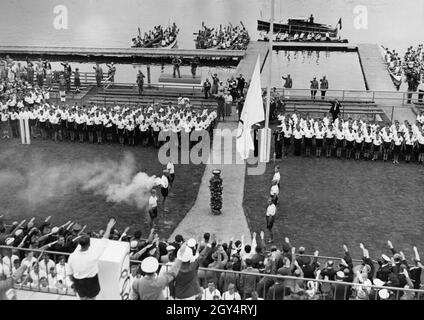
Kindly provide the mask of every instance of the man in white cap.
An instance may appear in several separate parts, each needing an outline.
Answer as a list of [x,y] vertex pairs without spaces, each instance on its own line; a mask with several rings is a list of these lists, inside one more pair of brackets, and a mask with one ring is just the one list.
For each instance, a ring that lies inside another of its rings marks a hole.
[[208,255],[211,252],[212,248],[211,244],[207,244],[199,255],[199,247],[195,239],[189,239],[187,242],[187,249],[183,252],[178,251],[177,255],[179,256],[182,261],[182,265],[180,270],[175,280],[175,300],[195,300],[202,291],[199,285],[198,275],[198,271],[199,267],[203,261]]
[[[339,283],[331,285],[334,287],[333,293],[334,291],[334,300],[348,300],[349,297],[351,293],[351,286]],[[345,275],[343,271],[339,271],[337,272],[336,273],[336,279],[334,279],[338,282],[344,282],[344,279]]]
[[[133,300],[164,300],[168,297],[164,297],[164,290],[170,282],[174,280],[180,269],[182,262],[178,256],[171,268],[163,274],[159,276],[156,273],[159,267],[159,263],[157,259],[153,257],[148,257],[141,262],[141,270],[145,273],[144,277],[135,279],[132,285],[132,293],[130,299]],[[180,247],[181,254],[189,250],[185,243]]]
[[391,269],[390,259],[387,255],[383,254],[382,253],[381,258],[378,262],[379,266],[379,269],[377,270],[376,277],[377,278],[384,283],[388,281],[389,274],[392,272]]

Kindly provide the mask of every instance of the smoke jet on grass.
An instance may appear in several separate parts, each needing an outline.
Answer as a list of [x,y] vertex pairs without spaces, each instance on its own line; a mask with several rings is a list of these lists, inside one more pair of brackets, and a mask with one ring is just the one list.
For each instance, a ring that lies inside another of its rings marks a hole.
[[88,162],[90,161],[79,161],[71,164],[55,165],[50,165],[39,159],[34,160],[29,167],[22,168],[22,172],[14,170],[0,169],[0,188],[15,186],[21,186],[17,197],[26,201],[33,206],[37,206],[48,201],[77,190],[88,191],[92,192],[96,195],[105,196],[107,202],[124,203],[142,209],[146,207],[150,191],[155,185],[158,178],[149,175],[143,172],[137,172],[135,157],[130,153],[126,153],[124,157],[121,161],[115,161],[109,160]]

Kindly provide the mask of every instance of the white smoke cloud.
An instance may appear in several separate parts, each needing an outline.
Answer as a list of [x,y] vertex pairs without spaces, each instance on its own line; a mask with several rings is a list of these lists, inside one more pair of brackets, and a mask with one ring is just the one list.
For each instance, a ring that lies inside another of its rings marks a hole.
[[35,206],[72,192],[76,190],[89,191],[95,194],[104,196],[108,202],[123,203],[142,209],[146,207],[150,191],[155,185],[158,179],[143,172],[137,172],[135,158],[131,153],[127,153],[121,161],[110,161],[112,160],[90,162],[86,161],[81,161],[70,164],[56,165],[50,165],[42,161],[42,159],[35,159],[30,166],[17,171],[0,170],[0,188],[7,187],[12,183],[16,185],[20,185],[18,196],[21,200],[27,201],[30,205]]

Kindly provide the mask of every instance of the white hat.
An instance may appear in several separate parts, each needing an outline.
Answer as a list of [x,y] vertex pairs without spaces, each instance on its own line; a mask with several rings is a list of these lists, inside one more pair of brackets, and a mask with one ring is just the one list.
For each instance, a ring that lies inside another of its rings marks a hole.
[[[363,283],[363,284],[367,286],[371,286],[373,283],[372,284],[371,280],[367,279],[365,279]],[[370,290],[368,287],[367,290]]]
[[378,294],[381,299],[388,299],[390,295],[389,291],[387,289],[383,289],[379,291]]
[[15,239],[10,237],[6,239],[5,242],[7,246],[9,246],[13,244]]
[[141,264],[141,270],[146,273],[152,273],[156,272],[159,266],[158,260],[156,258],[152,257],[148,257],[144,259]]
[[132,248],[136,248],[138,245],[138,241],[134,240],[130,242],[130,247]]
[[15,231],[15,236],[17,236],[17,237],[21,235],[23,232],[23,230],[21,229],[19,229]]
[[385,282],[384,282],[381,280],[377,278],[376,277],[373,281],[373,283],[375,286],[379,286],[380,287],[384,286]]
[[193,253],[191,249],[186,247],[184,251],[184,252],[181,253],[182,249],[178,250],[177,255],[179,259],[183,262],[188,262],[192,260],[193,258]]
[[383,260],[387,261],[388,263],[390,260],[390,259],[387,255],[383,254],[381,256]]
[[167,251],[174,251],[176,248],[174,246],[170,245],[169,244],[166,248]]
[[364,299],[366,298],[366,294],[365,291],[364,291],[361,289],[357,291],[357,297],[360,299]]
[[196,244],[196,240],[192,238],[187,241],[187,246],[191,248],[194,248]]
[[338,271],[336,274],[336,276],[342,279],[344,278],[344,272],[342,271]]
[[53,233],[57,233],[59,230],[59,228],[55,226],[55,227],[52,228],[51,232]]

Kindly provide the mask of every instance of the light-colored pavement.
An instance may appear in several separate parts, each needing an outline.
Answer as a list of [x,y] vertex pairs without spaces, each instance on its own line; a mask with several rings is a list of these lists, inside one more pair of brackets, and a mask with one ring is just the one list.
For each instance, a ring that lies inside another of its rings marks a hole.
[[[216,239],[228,242],[232,237],[239,240],[243,233],[247,244],[251,241],[250,232],[243,208],[242,204],[243,200],[246,165],[237,163],[243,163],[236,152],[235,145],[235,138],[233,144],[217,143],[220,137],[215,135],[211,154],[209,159],[216,159],[221,155],[222,160],[232,153],[233,164],[222,164],[223,161],[212,163],[208,163],[205,170],[195,204],[171,235],[170,241],[174,240],[175,235],[180,234],[186,239],[192,237],[197,239],[207,232],[211,234],[216,234]],[[209,181],[212,176],[212,170],[216,168],[221,169],[221,177],[223,180],[223,206],[221,215],[212,215],[209,205],[210,199]],[[237,130],[237,122],[222,122],[218,124],[217,129],[222,129]]]

